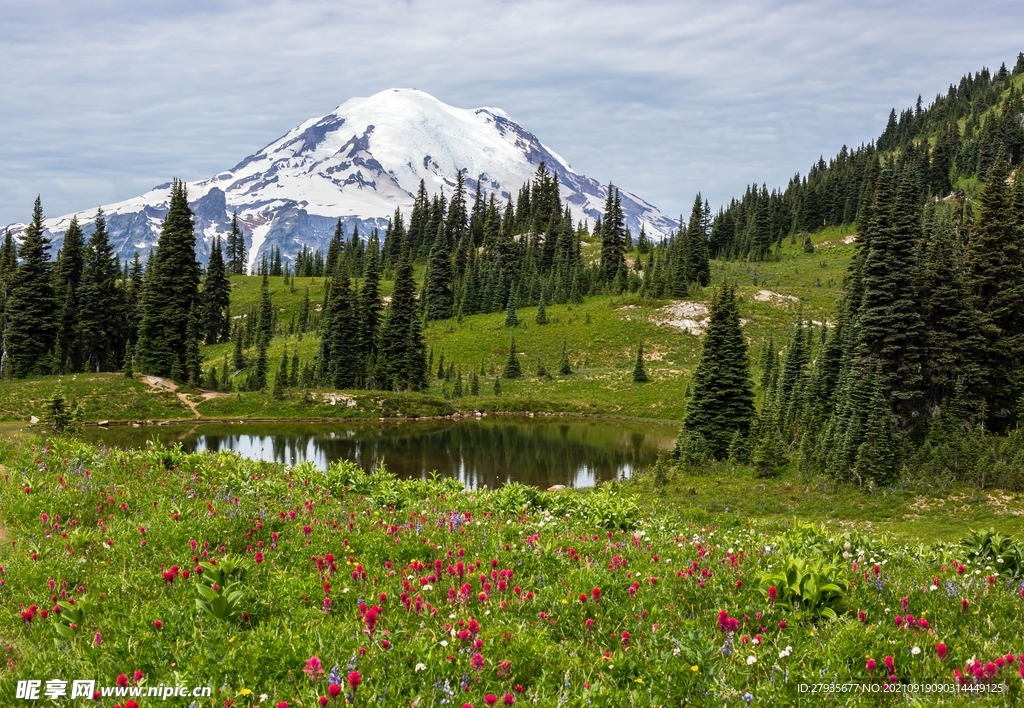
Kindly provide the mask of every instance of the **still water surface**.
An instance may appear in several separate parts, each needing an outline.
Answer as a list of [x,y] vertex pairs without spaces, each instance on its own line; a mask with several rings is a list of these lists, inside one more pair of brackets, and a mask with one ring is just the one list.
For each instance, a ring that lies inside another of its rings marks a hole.
[[678,428],[666,425],[580,418],[537,418],[498,416],[479,419],[441,420],[389,423],[222,423],[140,428],[86,429],[85,436],[92,442],[122,447],[141,447],[154,438],[166,445],[181,443],[186,452],[233,450],[246,457],[293,464],[309,459],[324,469],[336,459],[350,459],[369,471],[383,463],[390,471],[404,478],[422,478],[434,473],[459,478],[467,487],[496,486],[512,481],[546,488],[558,484],[573,487],[593,486],[596,482],[631,476],[633,471],[654,464],[659,453],[671,451]]

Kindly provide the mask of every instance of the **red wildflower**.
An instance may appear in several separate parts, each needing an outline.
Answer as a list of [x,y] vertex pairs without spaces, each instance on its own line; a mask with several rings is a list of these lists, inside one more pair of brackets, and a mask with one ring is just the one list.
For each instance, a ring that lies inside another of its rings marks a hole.
[[947,655],[948,649],[946,644],[940,642],[936,647],[936,652],[940,660],[944,660]]
[[774,604],[777,599],[778,593],[778,589],[774,586],[769,586],[767,593],[768,599],[771,604]]
[[357,689],[361,682],[361,674],[357,671],[353,671],[348,674],[347,679],[349,687],[354,691]]
[[338,684],[330,684],[328,688],[328,693],[331,698],[336,698],[341,692],[341,686]]
[[153,623],[154,628],[158,630],[162,629],[163,625],[162,621],[158,619],[155,619]]
[[[510,693],[505,693],[503,697],[503,701],[504,705],[508,705],[509,706],[515,704],[515,697]],[[1022,665],[1022,672],[1024,672],[1024,665]]]
[[128,683],[128,678],[124,673],[117,675],[116,681],[116,685],[120,687],[127,687]]
[[877,665],[875,660],[869,657],[866,661],[866,668],[870,675],[875,671]]
[[883,662],[887,670],[891,674],[895,674],[894,660],[891,655],[887,655]]
[[498,699],[496,695],[490,693],[485,695],[484,700],[485,705],[489,706],[493,706],[497,703]]

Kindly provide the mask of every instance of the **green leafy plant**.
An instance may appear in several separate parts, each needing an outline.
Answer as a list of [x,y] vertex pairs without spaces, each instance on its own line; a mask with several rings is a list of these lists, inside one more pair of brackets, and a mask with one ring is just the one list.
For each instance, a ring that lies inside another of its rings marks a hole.
[[[792,607],[801,615],[834,619],[838,616],[837,608],[841,605],[849,589],[849,583],[841,577],[841,569],[820,559],[810,560],[790,555],[786,558],[780,571],[758,573],[760,589],[764,596],[781,604]],[[770,587],[776,588],[776,597],[772,598]]]
[[203,570],[196,588],[199,597],[195,600],[197,608],[220,621],[232,621],[241,617],[241,605],[243,598],[241,582],[245,578],[247,570],[240,559],[226,557],[215,563],[204,561],[199,564]]
[[1024,569],[1024,548],[1009,536],[1001,534],[992,529],[985,530],[971,530],[962,540],[960,545],[966,552],[968,558],[973,561],[990,563],[999,570],[1018,576]]

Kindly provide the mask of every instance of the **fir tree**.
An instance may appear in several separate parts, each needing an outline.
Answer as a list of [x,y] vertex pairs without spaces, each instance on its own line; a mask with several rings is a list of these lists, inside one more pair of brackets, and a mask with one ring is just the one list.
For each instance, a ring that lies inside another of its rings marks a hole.
[[618,189],[608,184],[604,216],[601,225],[601,268],[604,282],[612,283],[624,264],[625,242],[625,228]]
[[443,224],[439,224],[433,244],[430,250],[426,279],[424,286],[426,314],[428,320],[438,320],[449,319],[453,315],[454,297],[452,288],[455,276],[449,249],[449,244]]
[[876,193],[873,218],[869,236],[869,249],[863,265],[863,298],[860,305],[857,324],[859,368],[870,367],[873,359],[881,363],[881,382],[890,391],[887,396],[904,425],[910,425],[919,412],[922,393],[922,348],[924,341],[924,330],[915,278],[916,271],[915,248],[921,237],[921,216],[918,204],[918,188],[915,176],[905,169],[900,180],[897,194],[893,194],[891,181],[885,172],[879,180]]
[[14,272],[7,299],[7,328],[5,334],[3,360],[4,375],[19,378],[50,372],[51,358],[56,332],[55,312],[57,308],[51,278],[52,267],[48,257],[50,240],[44,236],[42,201],[37,197],[34,207],[32,220],[26,228],[18,252],[22,262]]
[[230,335],[230,323],[229,314],[231,285],[224,264],[220,238],[216,237],[213,243],[202,290],[203,310],[203,336],[207,344],[213,344],[227,340]]
[[923,258],[921,283],[922,301],[922,315],[926,330],[924,355],[925,367],[925,408],[932,416],[953,395],[958,386],[963,386],[975,396],[983,391],[984,382],[982,364],[987,342],[983,335],[979,316],[970,299],[962,268],[963,255],[951,220],[933,214]]
[[102,210],[98,210],[94,222],[94,229],[86,246],[84,267],[79,302],[79,319],[84,360],[90,369],[97,372],[114,370],[116,366],[116,354],[123,349],[127,352],[135,313],[131,311],[137,299],[135,290],[141,285],[134,280],[141,279],[141,274],[136,272],[138,266],[137,255],[123,292],[118,286],[120,271],[117,256],[109,239]]
[[1015,410],[1022,391],[1022,362],[1024,358],[1024,319],[1020,315],[1020,307],[1024,299],[1024,240],[1006,181],[1009,169],[1001,153],[989,171],[988,181],[980,195],[981,207],[976,226],[971,232],[967,253],[973,301],[983,318],[983,332],[988,342],[985,365],[986,383],[985,396],[992,427],[1000,431],[1011,428],[1016,419]]
[[643,343],[641,342],[638,346],[636,359],[633,374],[633,383],[645,383],[649,381],[649,378],[644,368],[643,355]]
[[418,311],[412,267],[407,245],[403,249],[398,261],[391,301],[386,309],[380,329],[375,375],[379,386],[404,390],[422,391],[427,387],[426,348],[422,333],[422,326]]
[[563,340],[563,345],[561,354],[561,358],[559,366],[559,374],[564,376],[569,375],[573,372],[572,371],[567,353],[567,345],[566,340]]
[[375,388],[373,376],[377,351],[377,342],[382,306],[379,290],[380,283],[379,266],[379,244],[376,230],[374,230],[368,242],[364,267],[364,277],[359,299],[359,354],[369,374],[363,383],[368,388]]
[[687,408],[684,429],[705,437],[714,457],[719,458],[724,456],[735,433],[747,434],[754,416],[753,394],[747,357],[747,348],[740,323],[739,313],[733,289],[724,285],[714,297],[700,357],[693,379],[693,392]]
[[273,315],[272,302],[269,290],[268,272],[264,268],[262,276],[260,295],[260,302],[255,321],[255,342],[257,350],[255,362],[253,367],[247,378],[247,385],[250,390],[262,390],[267,386],[268,366],[267,351],[269,347],[273,332]]
[[506,379],[519,379],[522,375],[522,370],[517,356],[515,339],[513,334],[510,341],[510,349],[508,358],[502,376]]
[[889,482],[896,475],[896,444],[891,405],[887,398],[888,385],[882,372],[881,364],[876,362],[870,383],[872,390],[863,441],[858,448],[853,470],[861,484],[872,483],[876,484]]
[[688,282],[698,284],[703,287],[708,285],[710,281],[710,270],[707,237],[707,223],[704,216],[704,204],[701,196],[698,192],[695,200],[685,234],[687,261],[687,269],[686,278]]
[[231,230],[229,233],[227,243],[227,258],[226,271],[228,275],[246,275],[246,256],[245,239],[244,234],[238,225],[237,211],[232,214]]
[[130,343],[126,343],[125,347],[123,369],[123,374],[125,378],[133,378],[134,374],[134,368],[133,364],[134,354]]
[[542,289],[537,311],[535,317],[536,324],[540,325],[544,325],[548,323],[548,319],[546,313],[545,300],[546,298],[544,289]]
[[331,283],[328,304],[324,311],[321,337],[320,360],[324,380],[337,389],[354,388],[362,371],[361,361],[359,356],[358,323],[355,297],[352,292],[348,271],[338,262]]
[[176,180],[172,185],[169,209],[163,225],[142,298],[136,366],[143,372],[167,377],[175,367],[182,371],[187,369],[184,362],[191,312],[199,297],[200,268],[196,260],[193,215],[189,207],[184,183]]
[[76,217],[73,217],[65,234],[63,246],[60,250],[53,273],[54,281],[54,293],[58,309],[56,338],[53,361],[53,373],[72,373],[80,370],[82,362],[82,346],[79,315],[79,305],[80,291],[85,259],[83,235]]
[[515,288],[511,288],[509,294],[506,310],[505,327],[513,328],[518,326],[517,307],[517,300]]

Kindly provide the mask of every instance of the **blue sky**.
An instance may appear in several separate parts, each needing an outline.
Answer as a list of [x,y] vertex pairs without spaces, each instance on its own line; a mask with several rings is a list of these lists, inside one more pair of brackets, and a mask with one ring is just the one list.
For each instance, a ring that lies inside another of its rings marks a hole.
[[891,107],[907,107],[922,93],[926,103],[966,72],[1013,62],[1024,47],[1024,2],[720,2],[565,0],[360,0],[295,2],[216,0],[189,2],[0,0],[0,224],[26,220],[39,193],[48,217],[132,197],[173,177],[203,179],[231,166],[307,118],[326,113],[350,97],[370,95],[388,87],[416,87],[458,107],[499,106],[585,174],[629,189],[671,214],[687,212],[697,190],[717,206],[754,181],[777,186],[818,158],[878,136]]

